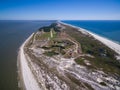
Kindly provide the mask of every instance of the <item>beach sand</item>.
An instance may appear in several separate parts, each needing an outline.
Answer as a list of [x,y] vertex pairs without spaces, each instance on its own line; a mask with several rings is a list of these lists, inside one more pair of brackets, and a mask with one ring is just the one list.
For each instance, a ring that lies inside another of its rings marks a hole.
[[20,71],[22,76],[21,76],[23,81],[22,81],[24,85],[23,89],[24,88],[26,90],[41,90],[36,80],[33,75],[31,70],[30,69],[28,65],[28,62],[27,61],[24,52],[25,54],[24,49],[25,44],[30,40],[30,39],[33,35],[33,33],[22,45],[20,48],[19,53],[18,57],[19,55],[19,59],[17,59],[21,61],[19,61],[20,65],[20,70],[22,71]]

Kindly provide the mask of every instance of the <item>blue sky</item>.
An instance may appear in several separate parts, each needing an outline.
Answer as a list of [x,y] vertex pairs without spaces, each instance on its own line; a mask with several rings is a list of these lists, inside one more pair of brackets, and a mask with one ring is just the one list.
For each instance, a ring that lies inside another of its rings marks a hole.
[[120,0],[0,0],[0,20],[54,20],[52,19],[57,20],[120,20]]

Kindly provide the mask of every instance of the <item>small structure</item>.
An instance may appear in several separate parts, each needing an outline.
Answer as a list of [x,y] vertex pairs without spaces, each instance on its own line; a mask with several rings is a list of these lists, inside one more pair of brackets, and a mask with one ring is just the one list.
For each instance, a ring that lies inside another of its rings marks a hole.
[[54,32],[53,28],[51,28],[50,33],[51,38],[53,38],[53,30]]

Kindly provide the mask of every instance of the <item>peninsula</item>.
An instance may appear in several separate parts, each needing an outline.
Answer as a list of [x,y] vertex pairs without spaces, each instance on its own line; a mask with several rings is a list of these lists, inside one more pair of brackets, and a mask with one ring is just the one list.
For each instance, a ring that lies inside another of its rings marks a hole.
[[18,70],[19,86],[21,89],[28,90],[120,90],[120,45],[112,41],[102,37],[98,35],[84,29],[77,27],[61,22],[56,22],[54,23],[53,23],[49,26],[41,27],[38,31],[33,33],[22,45],[20,48],[18,55]]

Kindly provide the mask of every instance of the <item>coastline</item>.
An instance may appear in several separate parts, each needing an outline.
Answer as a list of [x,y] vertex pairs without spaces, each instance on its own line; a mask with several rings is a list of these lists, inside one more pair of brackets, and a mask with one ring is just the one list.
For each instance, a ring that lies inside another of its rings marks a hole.
[[[29,41],[33,35],[34,33],[30,35],[24,42],[21,46],[18,53],[18,58],[17,62],[18,70],[18,78],[20,82],[18,84],[19,87],[23,89],[21,90],[41,90],[33,74],[28,65],[28,63],[25,55],[24,48],[25,46]],[[108,39],[103,37],[91,32],[79,27],[75,26],[65,23],[64,23],[60,21],[58,22],[64,25],[71,26],[69,27],[77,28],[79,32],[80,31],[86,34],[88,34],[92,36],[96,39],[98,40],[113,50],[117,53],[118,53],[119,57],[118,55],[118,59],[120,59],[120,45]]]
[[119,55],[115,57],[119,60],[120,60],[120,44],[117,43],[113,41],[99,35],[95,33],[89,31],[80,27],[79,27],[69,24],[59,21],[58,22],[58,23],[62,23],[61,24],[70,26],[74,28],[77,28],[79,32],[80,30],[81,32],[89,34],[99,41],[101,42],[108,47],[113,50]]
[[31,70],[30,69],[28,65],[28,63],[25,56],[24,51],[24,47],[26,43],[30,40],[34,33],[30,35],[21,46],[18,53],[18,63],[17,64],[18,68],[18,72],[19,76],[18,74],[19,77],[18,78],[20,79],[20,83],[19,81],[18,86],[20,86],[20,88],[22,88],[24,90],[40,90],[39,86],[36,80],[33,75]]

